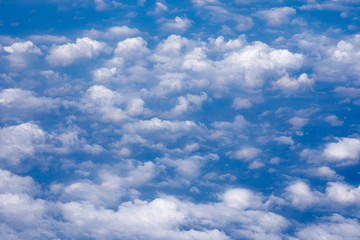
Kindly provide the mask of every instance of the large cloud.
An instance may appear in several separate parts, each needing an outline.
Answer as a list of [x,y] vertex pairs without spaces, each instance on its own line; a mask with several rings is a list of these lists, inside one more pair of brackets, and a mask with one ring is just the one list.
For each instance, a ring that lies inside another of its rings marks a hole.
[[69,43],[62,45],[56,45],[51,48],[49,53],[46,57],[49,64],[53,66],[66,66],[72,64],[76,60],[86,58],[93,58],[97,56],[102,52],[108,50],[106,43],[93,40],[87,37],[82,38],[77,38],[76,43]]

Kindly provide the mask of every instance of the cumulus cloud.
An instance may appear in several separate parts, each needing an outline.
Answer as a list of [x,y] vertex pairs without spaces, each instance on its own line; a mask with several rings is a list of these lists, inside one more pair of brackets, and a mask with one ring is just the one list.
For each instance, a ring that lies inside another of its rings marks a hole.
[[[123,95],[119,92],[113,91],[101,85],[94,85],[88,89],[82,98],[79,107],[82,111],[86,112],[95,117],[99,116],[102,121],[118,122],[123,120],[129,117],[129,115],[137,115],[142,113],[144,101],[138,98],[125,99]],[[129,104],[127,110],[125,108],[125,104]]]
[[321,193],[312,191],[311,190],[308,184],[303,181],[298,181],[294,183],[289,185],[286,189],[286,197],[290,200],[292,205],[299,208],[305,208],[319,202],[321,197]]
[[56,45],[51,48],[48,55],[45,57],[48,63],[53,66],[66,66],[72,64],[75,60],[87,58],[91,59],[92,58],[97,57],[100,53],[108,50],[106,43],[93,40],[87,37],[82,38],[77,38],[76,43],[69,43],[62,45]]
[[247,161],[256,158],[258,156],[262,153],[262,150],[258,148],[250,147],[244,147],[239,150],[235,152],[234,156],[236,159],[245,160]]
[[303,72],[297,79],[293,79],[291,78],[287,75],[274,82],[273,83],[274,88],[276,88],[280,89],[285,92],[291,92],[299,90],[312,90],[312,88],[314,84],[314,80],[309,78],[307,74]]
[[252,103],[247,99],[245,99],[237,97],[237,98],[234,99],[232,107],[236,109],[236,110],[250,108],[252,107]]
[[10,62],[10,66],[16,68],[23,68],[27,66],[32,57],[43,54],[42,53],[41,51],[33,42],[29,41],[25,41],[27,42],[16,42],[9,46],[4,46],[3,50],[8,53],[10,54],[4,57]]
[[35,112],[41,112],[50,110],[58,107],[60,103],[59,101],[54,99],[43,97],[37,97],[33,91],[25,90],[17,88],[12,88],[10,89],[3,89],[0,93],[0,109],[3,109],[4,113],[2,117],[9,116],[16,116],[18,117],[22,115],[28,114],[32,114]]
[[323,121],[324,120],[326,122],[327,122],[332,126],[342,126],[344,122],[344,121],[339,120],[337,116],[335,115],[331,115],[324,117]]
[[26,158],[30,158],[34,156],[37,150],[45,147],[45,143],[46,133],[37,125],[33,123],[24,123],[19,125],[4,127],[0,129],[0,159],[10,165],[19,165],[20,161]]
[[176,16],[175,19],[170,20],[166,20],[166,22],[162,25],[162,29],[163,29],[169,32],[182,33],[186,31],[192,24],[191,20],[190,20],[185,17],[183,18]]
[[298,117],[294,117],[290,119],[289,122],[293,127],[295,129],[301,129],[306,125],[309,120],[308,118]]
[[150,50],[146,47],[147,43],[144,39],[140,37],[135,37],[137,38],[128,38],[118,43],[118,44],[114,52],[114,55],[125,59],[126,60],[138,59],[144,55],[150,52]]
[[202,105],[203,102],[209,99],[206,93],[202,93],[201,95],[197,95],[187,94],[186,96],[182,96],[178,98],[178,103],[171,111],[172,114],[175,115],[180,115],[187,111],[196,111],[200,109],[201,109]]
[[294,8],[288,7],[282,7],[280,8],[274,8],[267,10],[258,11],[256,14],[259,18],[263,19],[268,22],[267,23],[268,26],[278,26],[289,23],[290,19],[290,15],[291,16],[296,14],[296,10]]
[[345,160],[349,160],[352,162],[357,162],[360,156],[360,140],[356,138],[339,138],[337,142],[329,143],[328,143],[323,151],[323,155],[327,158],[326,159],[332,162],[340,162]]

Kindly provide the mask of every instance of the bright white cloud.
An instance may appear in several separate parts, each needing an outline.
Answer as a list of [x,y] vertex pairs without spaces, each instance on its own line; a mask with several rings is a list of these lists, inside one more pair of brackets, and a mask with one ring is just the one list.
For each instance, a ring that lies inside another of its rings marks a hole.
[[162,25],[162,29],[163,29],[170,32],[181,33],[185,32],[192,24],[191,20],[190,20],[185,17],[183,18],[176,16],[175,19],[170,20],[166,20],[166,22]]
[[139,30],[135,28],[131,28],[127,26],[113,26],[104,31],[93,29],[85,31],[84,32],[84,37],[87,37],[95,39],[115,39],[127,37],[142,34]]
[[178,103],[171,111],[172,114],[176,115],[180,115],[187,111],[196,111],[200,109],[201,109],[202,105],[203,102],[209,99],[206,93],[202,93],[201,95],[197,95],[187,94],[186,96],[182,96],[178,98]]
[[298,208],[305,208],[319,202],[321,195],[320,193],[311,191],[311,190],[307,183],[306,183],[302,181],[298,181],[294,183],[289,185],[286,189],[286,197],[290,200],[292,205]]
[[267,10],[258,11],[255,15],[267,21],[267,25],[270,26],[278,26],[289,23],[290,19],[290,15],[291,16],[296,14],[296,10],[294,8],[288,7],[283,7],[279,8],[274,8]]
[[50,65],[55,66],[66,66],[72,64],[75,60],[87,58],[91,59],[92,58],[97,57],[100,53],[108,50],[106,43],[93,40],[87,37],[82,38],[77,38],[76,43],[69,43],[62,45],[56,45],[51,48],[48,55],[47,54],[46,59]]
[[118,43],[114,53],[116,57],[117,56],[123,58],[126,60],[130,60],[134,59],[137,60],[143,56],[144,55],[149,53],[151,51],[146,47],[147,43],[144,39],[140,37],[135,37],[137,38],[128,38]]
[[255,158],[261,154],[262,152],[262,150],[258,148],[250,147],[244,147],[239,150],[235,152],[234,156],[236,159],[245,160],[250,160]]
[[360,155],[360,140],[356,138],[339,138],[337,142],[329,143],[326,146],[323,152],[323,155],[330,161],[338,162],[340,161],[347,160],[351,160],[356,161],[359,159]]
[[34,157],[37,150],[45,147],[45,143],[46,133],[37,125],[33,123],[22,123],[24,124],[0,128],[0,159],[10,165],[18,165],[22,159]]
[[281,78],[275,82],[273,82],[274,89],[275,88],[276,88],[280,89],[285,92],[291,92],[301,90],[312,90],[312,88],[314,84],[314,80],[309,78],[307,74],[303,73],[297,79],[293,79],[286,75]]
[[31,41],[28,41],[24,42],[16,42],[9,46],[4,46],[3,48],[5,52],[9,53],[10,54],[4,57],[9,60],[10,64],[11,67],[16,68],[20,68],[18,69],[24,68],[28,65],[30,61],[34,56],[41,55],[42,53],[40,49],[32,42]]

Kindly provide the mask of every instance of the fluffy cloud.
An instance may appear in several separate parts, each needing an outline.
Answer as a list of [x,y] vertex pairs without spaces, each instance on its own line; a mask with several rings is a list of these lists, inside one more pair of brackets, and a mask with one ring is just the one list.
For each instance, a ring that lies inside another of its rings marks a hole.
[[201,95],[197,95],[187,94],[186,96],[182,96],[178,98],[178,105],[177,105],[172,109],[171,113],[175,115],[180,115],[189,110],[191,111],[195,111],[201,109],[202,103],[207,100],[208,100],[208,97],[206,93],[202,93]]
[[357,161],[359,159],[360,153],[360,140],[356,138],[339,138],[337,142],[329,143],[326,146],[323,152],[323,155],[330,161],[337,162],[345,160]]
[[289,23],[290,19],[290,15],[291,16],[296,14],[296,10],[294,8],[288,7],[284,7],[280,8],[274,8],[267,10],[258,11],[255,15],[267,21],[267,25],[270,26],[278,26]]
[[257,148],[251,147],[244,147],[239,150],[235,152],[234,156],[236,159],[245,160],[250,160],[255,158],[261,154],[262,152],[262,150]]
[[359,228],[360,228],[360,224],[357,219],[347,219],[338,214],[334,214],[333,216],[327,217],[322,218],[318,223],[314,223],[307,226],[302,229],[298,232],[296,234],[297,237],[302,240],[330,239],[338,240],[345,239],[356,239],[360,237],[360,233]]
[[0,128],[0,159],[8,164],[13,165],[19,164],[22,159],[35,156],[34,155],[38,149],[44,148],[46,133],[37,125],[33,123],[22,123],[24,124]]
[[251,108],[252,106],[251,102],[247,99],[239,98],[235,98],[233,102],[233,103],[232,107],[236,109],[237,110],[247,108]]
[[35,93],[32,91],[25,90],[17,88],[10,89],[5,89],[0,92],[0,109],[3,109],[4,113],[2,117],[14,115],[18,117],[22,115],[28,114],[36,112],[41,112],[50,110],[58,107],[60,102],[56,100],[50,98],[42,97],[37,97]]
[[292,205],[299,208],[305,208],[319,202],[321,195],[320,193],[311,191],[311,190],[307,183],[306,183],[302,181],[298,181],[286,187],[286,197],[290,200]]
[[128,38],[118,43],[114,53],[116,57],[117,56],[123,58],[126,60],[130,60],[134,59],[136,60],[141,57],[145,54],[149,53],[149,49],[146,47],[147,43],[144,39],[140,37],[135,37],[137,38]]
[[80,102],[79,107],[82,111],[86,112],[95,117],[99,116],[102,121],[118,122],[123,120],[131,116],[142,114],[144,102],[141,98],[126,98],[120,93],[109,89],[101,85],[94,85],[87,90]]
[[185,32],[192,24],[191,20],[190,20],[186,18],[187,17],[183,18],[176,16],[175,19],[171,20],[166,20],[166,22],[162,25],[162,29],[163,29],[170,32],[181,33]]
[[32,42],[28,41],[24,42],[16,42],[9,46],[4,46],[4,51],[10,54],[4,57],[10,61],[10,66],[16,68],[22,68],[26,67],[33,56],[40,55],[42,54],[41,50]]
[[66,66],[72,64],[76,60],[86,58],[93,58],[99,55],[100,53],[108,50],[106,43],[93,40],[87,37],[82,38],[77,38],[76,43],[69,43],[62,45],[56,45],[51,48],[46,58],[49,64],[53,66]]
[[293,79],[291,78],[287,75],[274,82],[273,83],[274,88],[277,88],[283,90],[281,91],[290,92],[300,90],[312,90],[312,86],[314,85],[314,80],[309,78],[307,74],[303,73],[297,79]]

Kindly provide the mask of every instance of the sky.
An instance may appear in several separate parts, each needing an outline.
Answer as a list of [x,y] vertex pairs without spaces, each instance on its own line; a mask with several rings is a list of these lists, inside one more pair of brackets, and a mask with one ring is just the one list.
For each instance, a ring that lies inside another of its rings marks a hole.
[[0,238],[9,240],[56,239],[196,240],[225,239],[277,240],[360,239],[360,32],[360,2],[356,0],[157,0],[61,0],[0,0]]

